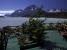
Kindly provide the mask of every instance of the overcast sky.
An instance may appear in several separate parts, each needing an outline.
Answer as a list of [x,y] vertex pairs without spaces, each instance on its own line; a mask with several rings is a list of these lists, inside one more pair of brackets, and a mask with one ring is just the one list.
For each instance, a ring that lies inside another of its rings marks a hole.
[[60,8],[67,9],[67,0],[0,0],[0,10],[12,10],[23,9],[28,6],[34,4],[38,6],[43,5],[45,9]]

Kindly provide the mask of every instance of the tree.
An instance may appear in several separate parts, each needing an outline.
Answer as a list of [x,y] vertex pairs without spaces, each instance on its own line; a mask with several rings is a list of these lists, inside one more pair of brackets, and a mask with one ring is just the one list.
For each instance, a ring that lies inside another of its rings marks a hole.
[[[31,37],[30,38],[31,40],[35,39],[34,40],[38,42],[43,40],[44,35],[43,34],[45,30],[44,27],[44,21],[42,20],[37,19],[39,18],[33,19],[35,18],[30,18],[29,21],[23,24],[22,25],[23,34],[26,34]],[[32,39],[31,39],[31,38],[32,38]]]
[[67,21],[63,21],[65,22],[63,23],[67,25]]

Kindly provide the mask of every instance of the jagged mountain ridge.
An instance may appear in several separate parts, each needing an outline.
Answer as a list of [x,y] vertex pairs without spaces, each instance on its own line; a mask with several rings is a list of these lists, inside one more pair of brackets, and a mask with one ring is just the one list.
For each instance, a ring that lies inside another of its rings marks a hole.
[[62,11],[58,12],[49,12],[42,9],[42,7],[39,7],[35,5],[31,5],[27,7],[23,10],[21,9],[17,10],[11,14],[9,15],[8,13],[7,16],[14,17],[45,17],[52,18],[50,17],[55,18],[66,18],[67,16],[67,12]]
[[23,10],[19,9],[20,10],[17,10],[9,16],[14,17],[24,17],[33,16],[37,16],[37,15],[39,12],[40,10],[40,13],[44,13],[41,15],[44,15],[45,11],[41,9],[41,8],[34,5],[32,5],[27,7]]

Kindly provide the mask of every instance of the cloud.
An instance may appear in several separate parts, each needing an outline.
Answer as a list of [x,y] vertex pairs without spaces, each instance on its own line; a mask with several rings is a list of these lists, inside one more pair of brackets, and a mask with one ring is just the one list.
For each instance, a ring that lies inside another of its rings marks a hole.
[[15,10],[11,10],[7,11],[0,11],[0,16],[4,16],[6,14],[15,12],[13,11]]
[[6,14],[0,14],[0,16],[4,16]]
[[13,13],[14,11],[15,10],[11,10],[7,11],[0,11],[0,13]]

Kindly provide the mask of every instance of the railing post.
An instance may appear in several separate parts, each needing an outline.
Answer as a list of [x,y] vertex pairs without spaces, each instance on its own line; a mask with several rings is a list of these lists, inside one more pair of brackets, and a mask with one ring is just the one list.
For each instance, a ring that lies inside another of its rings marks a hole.
[[7,38],[4,31],[2,30],[0,31],[1,33],[0,42],[1,40],[0,45],[0,50],[6,50],[7,42]]

